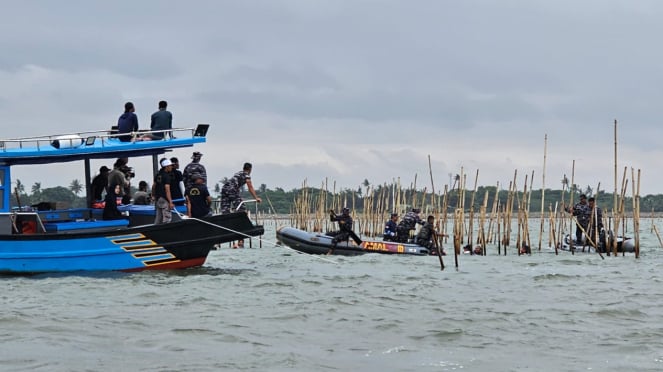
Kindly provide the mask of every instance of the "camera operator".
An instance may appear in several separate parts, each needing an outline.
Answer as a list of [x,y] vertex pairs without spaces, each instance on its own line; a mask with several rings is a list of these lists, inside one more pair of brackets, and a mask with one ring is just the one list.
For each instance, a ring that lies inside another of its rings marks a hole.
[[135,176],[132,168],[127,166],[128,158],[118,158],[113,166],[113,170],[109,173],[108,177],[108,181],[109,187],[112,185],[121,185],[122,204],[130,204],[130,179]]

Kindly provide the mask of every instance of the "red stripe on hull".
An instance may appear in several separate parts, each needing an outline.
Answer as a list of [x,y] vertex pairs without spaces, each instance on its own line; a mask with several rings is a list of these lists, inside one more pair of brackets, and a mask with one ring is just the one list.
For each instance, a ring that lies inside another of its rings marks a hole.
[[192,259],[187,260],[164,264],[160,265],[148,266],[142,268],[130,269],[121,271],[128,272],[136,272],[148,270],[166,270],[181,269],[199,266],[201,266],[205,263],[206,257],[202,257],[198,258]]

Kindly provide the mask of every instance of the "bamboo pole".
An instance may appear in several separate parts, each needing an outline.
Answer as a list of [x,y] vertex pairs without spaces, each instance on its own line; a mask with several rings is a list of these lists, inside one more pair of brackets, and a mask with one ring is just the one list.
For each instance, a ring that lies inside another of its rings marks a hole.
[[[498,251],[498,255],[501,255],[502,238],[500,232],[500,226],[501,228],[500,221],[500,216],[502,208],[498,201],[497,220],[497,225],[496,223],[497,229],[497,233]],[[505,256],[506,254],[506,249],[505,251]]]
[[478,237],[477,242],[481,247],[481,255],[486,255],[486,237],[485,226],[487,207],[489,195],[489,191],[490,190],[486,189],[483,202],[480,210],[479,225]]
[[663,249],[663,240],[662,240],[657,228],[652,221],[652,227],[655,234],[656,235],[660,245]]
[[550,243],[554,246],[555,254],[558,255],[558,246],[561,246],[561,242],[556,239],[557,235],[556,228],[557,224],[556,217],[558,213],[558,203],[555,203],[555,207],[554,212],[551,205],[549,206],[550,214],[550,218],[549,222],[550,228]]
[[525,211],[525,240],[526,240],[529,252],[527,253],[531,253],[531,244],[529,226],[529,220],[531,204],[531,199],[533,187],[535,170],[533,170],[531,175],[530,182],[530,186],[528,192],[527,199],[527,205]]
[[448,208],[448,193],[449,195],[448,185],[445,185],[444,190],[444,194],[442,204],[443,222],[442,220],[443,235],[450,235],[448,234],[447,233],[447,224],[448,212],[447,214]]
[[[433,196],[435,195],[435,190],[433,176],[430,153],[429,155],[428,153],[428,159],[429,171],[431,183],[432,196]],[[435,208],[434,201],[432,202],[433,206],[433,210],[435,211],[437,209]],[[433,199],[433,197],[430,199],[433,200]]]
[[543,167],[542,176],[541,199],[541,207],[540,226],[538,246],[539,251],[541,251],[543,233],[544,229],[544,210],[545,202],[544,204],[545,196],[545,178],[546,172],[547,150],[547,134],[545,134],[544,139],[544,148]]
[[616,213],[613,217],[614,223],[614,227],[612,245],[613,255],[616,256],[617,254],[617,235],[619,231],[620,224],[623,218],[624,214],[624,203],[625,195],[628,183],[627,174],[627,167],[624,167],[620,197],[617,204]]
[[[569,248],[573,256],[575,252],[575,244],[574,225],[573,218],[570,219],[569,229],[570,243]],[[572,172],[570,192],[570,208],[574,208],[573,199],[575,191],[574,175],[575,177],[575,158],[572,163]]]
[[468,238],[467,241],[470,246],[472,246],[473,240],[473,233],[474,227],[473,225],[475,204],[475,197],[477,190],[478,182],[479,170],[477,169],[475,177],[474,188],[471,197],[469,216]]
[[[565,173],[562,180],[561,204],[561,208],[558,209],[556,213],[557,219],[557,241],[561,248],[561,246],[563,239],[563,235],[565,228],[566,207],[565,200],[565,193],[569,186],[568,178]],[[557,247],[556,245],[556,254],[558,254]]]
[[[497,215],[497,207],[499,199],[499,182],[497,182],[496,191],[491,210],[491,214],[489,220],[488,228],[488,232],[487,233],[489,242],[493,242],[493,225],[495,218]],[[499,237],[496,239],[499,240]]]
[[617,200],[617,181],[618,177],[617,160],[617,121],[615,118],[614,123],[614,182],[613,205],[613,218],[615,215],[615,211],[616,211],[618,207]]
[[635,244],[634,248],[635,254],[635,259],[639,258],[639,196],[640,174],[640,170],[638,170],[638,176],[636,181],[634,168],[631,168],[632,180],[633,180],[632,185],[632,202],[633,218],[634,240]]

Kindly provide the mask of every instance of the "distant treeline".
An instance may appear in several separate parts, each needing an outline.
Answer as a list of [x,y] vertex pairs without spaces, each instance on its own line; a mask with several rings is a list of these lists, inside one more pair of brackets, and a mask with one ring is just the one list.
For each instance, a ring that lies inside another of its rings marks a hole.
[[[335,205],[322,206],[313,205],[315,200],[341,200],[343,204],[361,213],[369,202],[373,202],[372,211],[377,209],[377,203],[386,204],[386,209],[401,213],[411,207],[411,201],[415,200],[418,207],[442,204],[433,202],[439,200],[443,197],[438,191],[435,196],[423,190],[400,189],[401,200],[408,201],[394,207],[396,187],[388,184],[373,186],[365,181],[364,185],[354,189],[342,189],[334,195],[330,191],[310,187],[294,189],[287,191],[279,187],[271,189],[262,183],[256,190],[264,202],[258,205],[259,212],[269,214],[292,214],[295,202],[304,193],[312,200],[310,211],[340,207]],[[40,202],[57,202],[75,208],[86,206],[84,187],[78,180],[73,180],[68,187],[60,186],[42,189],[38,181],[28,191],[17,179],[17,186],[13,191],[11,200],[12,206],[36,204]],[[488,207],[492,206],[496,194],[497,194],[501,205],[507,204],[508,190],[501,190],[496,193],[496,186],[479,186],[475,194],[473,190],[465,190],[464,193],[457,189],[447,192],[448,206],[458,206],[458,196],[464,194],[464,202],[465,210],[470,211],[472,198],[474,193],[474,210],[478,211],[484,201],[485,195],[488,194]],[[595,197],[599,206],[609,212],[613,207],[613,194],[602,191],[595,195],[591,189],[572,191],[574,203],[578,201],[580,194],[585,193],[589,197]],[[649,212],[663,212],[663,194],[640,196],[640,210],[643,215]],[[570,199],[570,191],[545,189],[545,212],[560,205],[564,196],[564,201],[568,206]],[[531,212],[540,212],[542,190],[531,190],[529,203]],[[624,200],[624,210],[629,213],[632,209],[632,197],[628,196]],[[217,199],[220,193],[220,184],[216,183],[210,191]],[[248,192],[244,192],[243,199],[252,199]],[[326,198],[319,198],[320,193],[327,193]],[[522,196],[522,191],[518,191],[518,201]],[[250,210],[254,210],[255,206],[249,205]],[[15,198],[18,193],[19,201]]]

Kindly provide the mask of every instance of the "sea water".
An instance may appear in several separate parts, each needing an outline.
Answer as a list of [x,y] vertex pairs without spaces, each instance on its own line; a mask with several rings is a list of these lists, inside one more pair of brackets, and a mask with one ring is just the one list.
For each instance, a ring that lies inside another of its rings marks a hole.
[[436,256],[397,256],[374,254],[352,257],[304,255],[275,244],[274,225],[267,224],[262,249],[254,238],[253,248],[231,249],[226,245],[211,253],[204,267],[170,272],[50,274],[0,278],[3,283],[0,318],[0,371],[217,371],[222,370],[315,371],[663,371],[662,247],[643,219],[641,237],[641,258],[631,255],[601,258],[596,254],[573,254],[534,247],[532,255],[518,256],[513,247],[506,256],[497,256],[497,247],[489,247],[487,256],[459,255],[457,268],[453,255],[444,257],[444,271]]

